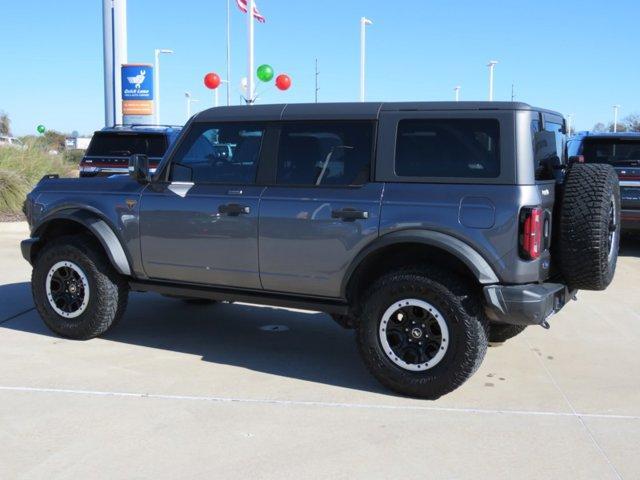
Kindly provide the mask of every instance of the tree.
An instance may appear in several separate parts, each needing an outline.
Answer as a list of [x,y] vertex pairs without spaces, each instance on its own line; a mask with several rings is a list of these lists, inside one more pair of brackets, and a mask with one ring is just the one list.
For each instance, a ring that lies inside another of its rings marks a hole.
[[[626,132],[627,130],[627,124],[618,122],[617,125],[616,132]],[[612,121],[608,126],[606,130],[608,132],[614,132],[614,125]]]
[[607,130],[605,125],[601,122],[597,122],[592,129],[592,131],[597,132],[604,132]]
[[626,125],[627,127],[627,131],[634,132],[640,132],[640,114],[631,114],[626,117],[625,117],[623,121]]
[[11,135],[11,122],[9,116],[5,112],[1,111],[0,112],[0,135],[4,135],[9,136]]

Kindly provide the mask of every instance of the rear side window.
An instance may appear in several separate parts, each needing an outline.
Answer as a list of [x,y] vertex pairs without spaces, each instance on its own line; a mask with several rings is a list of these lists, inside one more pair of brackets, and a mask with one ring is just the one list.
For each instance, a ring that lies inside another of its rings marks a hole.
[[500,144],[499,122],[494,119],[420,119],[399,121],[397,135],[395,169],[397,176],[414,177],[494,178],[500,176]]
[[199,183],[230,184],[254,184],[264,131],[264,126],[231,123],[218,125],[194,125],[186,138],[173,156],[170,174],[170,181],[178,181]]
[[134,154],[144,154],[150,157],[162,157],[167,149],[167,142],[164,135],[160,134],[126,133],[96,133],[92,139],[86,155],[93,156],[128,157]]
[[531,129],[533,144],[535,180],[553,180],[559,168],[564,163],[566,138],[563,132],[564,128],[561,123],[546,121],[544,123],[544,129],[541,129],[540,120],[533,120],[531,124]]
[[361,185],[368,182],[373,148],[373,122],[308,122],[282,126],[279,148],[277,176],[277,184],[318,186],[325,185],[347,186],[352,185]]

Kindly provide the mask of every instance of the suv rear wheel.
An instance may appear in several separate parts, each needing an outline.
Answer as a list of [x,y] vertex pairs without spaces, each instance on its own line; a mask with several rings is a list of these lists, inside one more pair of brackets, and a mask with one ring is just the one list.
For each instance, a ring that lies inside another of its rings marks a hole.
[[65,236],[57,239],[46,245],[36,259],[32,275],[32,291],[35,305],[44,322],[52,331],[61,336],[76,339],[88,339],[103,334],[117,323],[124,313],[128,298],[128,285],[124,278],[116,272],[104,254],[100,245],[89,236]]
[[358,325],[357,338],[361,355],[370,372],[385,386],[401,394],[429,399],[436,399],[460,386],[477,370],[485,355],[488,343],[488,325],[483,316],[480,300],[474,290],[464,279],[440,269],[425,267],[420,269],[400,270],[388,274],[379,279],[368,292],[363,303],[363,312]]

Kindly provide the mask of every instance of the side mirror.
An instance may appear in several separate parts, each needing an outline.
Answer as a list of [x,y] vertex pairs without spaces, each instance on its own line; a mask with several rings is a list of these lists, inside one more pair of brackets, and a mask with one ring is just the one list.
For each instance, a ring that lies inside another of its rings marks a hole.
[[129,159],[128,171],[131,178],[135,180],[140,183],[147,183],[150,181],[149,168],[148,156],[143,154],[133,154]]

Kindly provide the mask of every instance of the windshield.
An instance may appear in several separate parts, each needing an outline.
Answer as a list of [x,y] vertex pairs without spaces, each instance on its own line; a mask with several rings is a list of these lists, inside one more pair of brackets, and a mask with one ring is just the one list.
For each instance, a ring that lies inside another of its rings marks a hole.
[[150,157],[162,157],[166,150],[166,143],[164,135],[160,134],[122,133],[98,133],[94,135],[87,153],[88,156],[100,156],[127,157],[136,154],[144,154]]
[[640,139],[606,139],[601,138],[597,139],[590,139],[586,138],[584,142],[582,156],[583,154],[586,163],[607,163],[619,166],[636,166],[640,165]]

